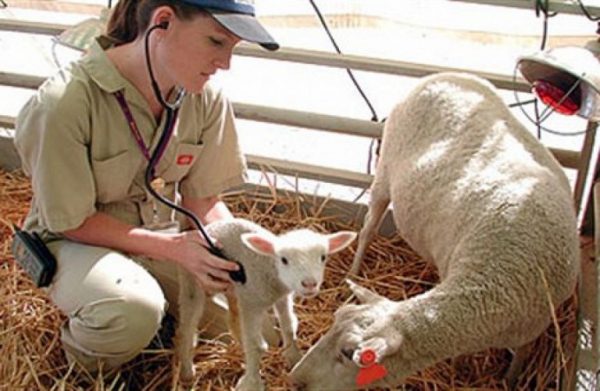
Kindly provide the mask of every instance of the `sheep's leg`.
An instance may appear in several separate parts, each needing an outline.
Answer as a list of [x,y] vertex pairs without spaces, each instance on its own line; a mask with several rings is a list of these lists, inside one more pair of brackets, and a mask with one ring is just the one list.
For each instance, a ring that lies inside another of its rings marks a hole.
[[179,315],[176,340],[176,354],[180,367],[180,372],[179,381],[184,386],[190,386],[194,383],[195,371],[193,363],[193,357],[196,344],[196,338],[197,326],[203,312],[205,296],[191,274],[179,267],[178,275],[179,283]]
[[523,371],[525,363],[528,361],[531,349],[534,343],[529,343],[515,349],[513,353],[513,357],[510,365],[505,376],[505,379],[511,390],[516,388],[519,377]]
[[362,228],[359,235],[359,240],[357,250],[350,271],[351,274],[355,274],[359,271],[362,260],[367,249],[373,238],[378,231],[381,224],[390,201],[387,191],[384,188],[384,181],[375,181],[372,187],[372,192],[368,210],[365,216]]
[[261,325],[265,310],[257,310],[256,308],[248,309],[239,301],[242,342],[245,360],[245,373],[238,381],[235,389],[238,391],[258,391],[264,389],[264,384],[261,379],[260,374],[260,361],[262,353],[266,350],[267,346],[261,334]]
[[275,303],[274,308],[280,324],[284,346],[284,355],[290,368],[294,366],[301,359],[301,353],[296,344],[296,335],[298,324],[297,317],[293,310],[293,296],[290,294],[281,298]]

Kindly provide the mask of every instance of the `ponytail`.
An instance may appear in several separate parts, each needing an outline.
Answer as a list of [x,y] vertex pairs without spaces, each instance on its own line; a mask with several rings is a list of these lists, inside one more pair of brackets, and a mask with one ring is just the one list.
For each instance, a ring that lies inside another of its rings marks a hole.
[[106,34],[116,45],[119,45],[131,42],[144,33],[148,27],[154,9],[161,6],[168,6],[172,8],[177,17],[184,20],[188,20],[198,14],[203,13],[203,9],[175,0],[119,0],[113,9],[107,25]]

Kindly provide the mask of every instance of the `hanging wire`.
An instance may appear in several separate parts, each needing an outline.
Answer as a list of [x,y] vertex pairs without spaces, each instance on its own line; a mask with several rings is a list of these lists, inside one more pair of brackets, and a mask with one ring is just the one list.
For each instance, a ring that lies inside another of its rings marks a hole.
[[[367,105],[372,115],[371,121],[376,122],[380,122],[373,106],[363,90],[359,84],[350,68],[346,68],[346,71],[361,96]],[[333,36],[319,8],[313,0],[309,0],[320,21],[321,24],[328,36],[337,53],[342,55],[342,53]],[[375,151],[375,155],[378,155],[380,148],[381,138],[372,139],[369,148],[367,166],[367,173],[371,175],[371,169],[373,157],[373,150],[376,143]],[[363,189],[353,202],[356,202],[366,193],[367,189]]]
[[543,25],[542,40],[540,50],[544,50],[546,45],[548,32],[548,19],[557,15],[557,12],[549,13],[549,0],[536,0],[535,7],[536,17],[539,17],[541,13],[543,16]]
[[540,116],[539,107],[539,101],[538,99],[534,99],[534,111],[537,121],[535,122],[537,135],[537,138],[541,140],[542,132],[541,122],[539,120]]
[[[355,77],[351,69],[347,68],[346,67],[346,71],[360,94],[372,113],[372,121],[378,122],[378,118],[373,106],[360,86]],[[329,29],[325,20],[318,7],[313,0],[309,0],[319,19],[323,27],[335,49],[338,54],[342,54],[342,53],[333,36]]]
[[600,19],[600,17],[597,16],[595,17],[591,15],[586,7],[581,0],[576,0],[580,8],[583,13],[589,20],[594,21],[599,21]]

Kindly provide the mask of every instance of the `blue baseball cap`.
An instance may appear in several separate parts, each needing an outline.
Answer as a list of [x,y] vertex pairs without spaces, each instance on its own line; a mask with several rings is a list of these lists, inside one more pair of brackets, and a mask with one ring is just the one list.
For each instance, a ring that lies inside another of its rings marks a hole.
[[279,45],[260,23],[255,16],[254,0],[180,0],[186,3],[200,7],[207,12],[220,24],[229,31],[242,39],[250,42],[257,43],[266,49],[273,51],[278,49]]

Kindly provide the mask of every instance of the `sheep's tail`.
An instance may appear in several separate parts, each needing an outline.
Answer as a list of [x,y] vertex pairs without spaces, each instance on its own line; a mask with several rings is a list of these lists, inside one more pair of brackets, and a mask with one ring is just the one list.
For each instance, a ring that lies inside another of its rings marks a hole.
[[239,308],[237,297],[234,291],[228,290],[225,294],[228,304],[228,327],[230,332],[235,340],[241,345],[242,343],[241,332],[241,328]]

